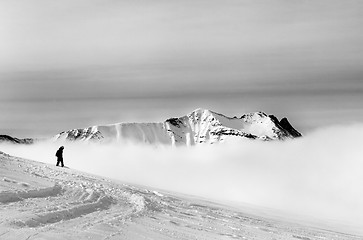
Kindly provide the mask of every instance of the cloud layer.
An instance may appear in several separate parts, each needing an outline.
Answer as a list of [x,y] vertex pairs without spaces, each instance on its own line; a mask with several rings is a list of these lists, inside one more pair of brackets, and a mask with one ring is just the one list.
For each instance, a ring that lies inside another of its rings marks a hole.
[[[293,216],[311,216],[306,219],[315,219],[319,222],[349,231],[359,231],[363,218],[363,189],[361,185],[363,178],[361,171],[363,167],[362,150],[363,141],[361,137],[363,133],[363,124],[346,126],[338,126],[321,129],[302,138],[283,142],[269,142],[249,141],[227,142],[219,145],[203,146],[192,148],[184,148],[154,147],[128,144],[124,145],[110,145],[66,144],[64,152],[65,164],[72,168],[131,183],[139,184],[172,191],[199,196],[236,205],[250,204],[265,208],[275,209]],[[11,154],[49,163],[55,164],[54,153],[59,146],[52,144],[40,144],[32,146],[15,146],[1,145],[1,150]]]

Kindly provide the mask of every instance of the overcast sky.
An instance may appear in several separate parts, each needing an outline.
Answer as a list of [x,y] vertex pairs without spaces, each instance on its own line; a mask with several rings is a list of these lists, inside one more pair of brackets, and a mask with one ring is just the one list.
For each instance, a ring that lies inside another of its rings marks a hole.
[[287,116],[298,129],[305,132],[327,124],[340,124],[363,121],[363,30],[363,1],[357,0],[260,0],[197,0],[176,1],[164,0],[104,0],[64,0],[60,1],[34,0],[13,1],[3,0],[0,5],[0,134],[9,134],[22,137],[51,135],[70,128],[124,121],[161,121],[169,117],[183,115],[196,108],[203,107],[230,115],[240,115],[247,111],[265,111],[281,117]]

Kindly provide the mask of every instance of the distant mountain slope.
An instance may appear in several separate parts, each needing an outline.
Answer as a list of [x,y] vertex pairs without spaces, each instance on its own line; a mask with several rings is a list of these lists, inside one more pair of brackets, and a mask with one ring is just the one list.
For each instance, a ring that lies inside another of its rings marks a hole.
[[13,137],[6,135],[0,135],[0,143],[5,143],[3,142],[7,143],[20,144],[32,144],[34,143],[34,139],[29,138],[21,139]]
[[155,123],[119,123],[108,125],[98,126],[94,126],[83,129],[74,129],[62,132],[53,137],[54,140],[84,141],[116,142],[123,141],[133,141],[154,144],[179,145],[185,145],[189,146],[202,143],[216,143],[232,137],[252,139],[271,140],[282,140],[292,138],[300,137],[301,135],[297,130],[293,128],[285,117],[280,121],[273,115],[269,116],[262,112],[257,112],[245,114],[239,118],[235,117],[231,118],[219,113],[204,109],[197,109],[190,113],[182,117],[174,118],[170,118],[163,122]]

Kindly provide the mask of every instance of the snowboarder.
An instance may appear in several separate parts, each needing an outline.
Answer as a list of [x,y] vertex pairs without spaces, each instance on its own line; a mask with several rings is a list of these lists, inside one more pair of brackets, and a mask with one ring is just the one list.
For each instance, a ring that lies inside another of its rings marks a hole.
[[55,155],[57,158],[57,162],[56,166],[59,166],[60,163],[62,168],[63,166],[64,168],[63,157],[63,152],[64,146],[61,146],[57,151]]

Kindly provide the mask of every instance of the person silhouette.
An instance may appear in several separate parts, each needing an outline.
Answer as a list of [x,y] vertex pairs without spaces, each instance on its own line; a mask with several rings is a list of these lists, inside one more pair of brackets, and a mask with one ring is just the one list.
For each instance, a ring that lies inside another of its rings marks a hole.
[[56,166],[59,166],[60,163],[62,168],[63,166],[64,168],[63,157],[63,152],[64,146],[61,146],[57,151],[55,155],[57,158],[57,162]]

